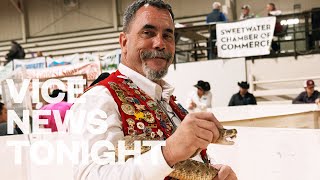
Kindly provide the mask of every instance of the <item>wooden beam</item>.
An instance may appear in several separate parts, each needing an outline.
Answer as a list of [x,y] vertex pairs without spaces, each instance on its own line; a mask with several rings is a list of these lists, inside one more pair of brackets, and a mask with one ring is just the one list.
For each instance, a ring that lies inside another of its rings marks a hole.
[[113,22],[114,30],[116,30],[117,32],[119,24],[118,12],[117,14],[118,10],[118,4],[117,0],[112,0],[112,8],[113,14],[112,12],[113,18]]
[[27,15],[26,17],[25,4],[24,5],[25,1],[23,0],[18,0],[20,3],[20,7],[23,13],[20,14],[21,22],[22,38],[23,42],[27,42],[27,38],[29,35],[29,28],[28,23],[29,25],[28,19]]
[[[24,8],[24,1],[22,0],[10,0],[10,1],[15,8],[18,12],[20,14],[21,24],[22,41],[25,42],[27,41],[28,31],[28,25],[27,27],[28,23],[26,15],[25,17]],[[19,5],[20,3],[20,7]]]
[[14,0],[10,0],[10,1],[16,9],[20,14],[23,14],[23,11],[19,8],[18,4],[19,0],[18,1],[18,2]]

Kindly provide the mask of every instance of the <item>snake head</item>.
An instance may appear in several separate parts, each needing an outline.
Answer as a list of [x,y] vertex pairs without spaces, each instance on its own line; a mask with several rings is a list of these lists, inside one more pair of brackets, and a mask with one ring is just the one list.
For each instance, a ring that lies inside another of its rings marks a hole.
[[233,139],[236,138],[237,132],[237,130],[235,129],[219,129],[219,135],[220,133],[218,140],[215,142],[218,144],[229,145],[233,145],[234,143]]

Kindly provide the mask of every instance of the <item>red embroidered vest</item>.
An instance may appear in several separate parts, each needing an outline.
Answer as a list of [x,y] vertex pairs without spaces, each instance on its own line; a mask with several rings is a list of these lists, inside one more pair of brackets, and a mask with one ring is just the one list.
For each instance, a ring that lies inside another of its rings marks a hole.
[[[129,79],[118,71],[116,71],[104,80],[98,83],[98,85],[102,85],[106,87],[110,92],[118,106],[119,111],[121,116],[124,135],[136,134],[140,134],[144,133],[148,136],[150,136],[155,139],[165,139],[171,136],[174,131],[174,126],[170,120],[167,114],[160,104],[149,96]],[[169,104],[173,111],[179,118],[182,121],[188,113],[182,106],[175,103],[175,99],[172,95],[170,98]],[[204,162],[209,162],[205,150],[200,153]]]

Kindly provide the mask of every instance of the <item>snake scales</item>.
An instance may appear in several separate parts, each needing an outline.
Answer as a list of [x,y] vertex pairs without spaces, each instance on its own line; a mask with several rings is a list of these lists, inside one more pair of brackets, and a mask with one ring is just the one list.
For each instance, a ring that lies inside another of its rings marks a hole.
[[[176,179],[185,180],[211,180],[217,175],[218,171],[217,169],[216,169],[208,163],[205,163],[197,161],[190,159],[186,159],[188,160],[182,161],[174,165],[174,171],[169,174],[169,176]],[[218,144],[231,145],[235,143],[229,139],[231,139],[235,138],[237,133],[236,129],[219,129],[220,134],[218,139],[216,143]],[[138,135],[131,135],[125,136],[123,140],[125,141],[125,146],[127,150],[131,150],[134,149],[134,141],[153,140],[150,136],[146,136],[145,134],[142,134]],[[144,153],[150,150],[151,148],[147,146],[141,146],[141,153]],[[131,157],[134,157],[132,156],[126,156],[126,160]],[[116,147],[116,155],[118,154],[118,150]],[[198,152],[198,150],[195,154],[195,156]]]

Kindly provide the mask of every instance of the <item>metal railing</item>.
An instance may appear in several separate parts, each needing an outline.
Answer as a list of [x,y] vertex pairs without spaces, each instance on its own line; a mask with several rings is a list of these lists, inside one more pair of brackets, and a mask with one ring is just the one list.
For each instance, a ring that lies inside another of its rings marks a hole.
[[[308,11],[297,13],[281,15],[277,16],[277,23],[281,24],[282,28],[282,32],[275,32],[273,41],[279,49],[271,49],[270,53],[269,55],[250,57],[246,57],[246,59],[252,59],[265,58],[289,56],[295,56],[295,58],[300,55],[320,53],[319,45],[317,44],[319,40],[315,40],[314,35],[320,32],[320,28],[312,27],[312,13],[316,12],[320,13],[320,9]],[[220,58],[217,56],[217,52],[215,44],[216,40],[216,24],[207,24],[205,25],[192,26],[176,28],[176,55],[175,62],[178,63],[214,59]]]

